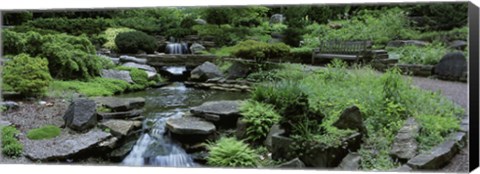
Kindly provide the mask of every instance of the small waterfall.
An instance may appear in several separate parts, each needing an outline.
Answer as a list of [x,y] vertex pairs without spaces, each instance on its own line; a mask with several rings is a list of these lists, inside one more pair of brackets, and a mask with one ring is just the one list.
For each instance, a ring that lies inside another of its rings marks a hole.
[[177,43],[167,43],[166,49],[166,53],[169,54],[188,54],[188,45],[185,43],[181,43],[175,42]]
[[191,157],[177,144],[171,141],[169,137],[164,135],[166,131],[165,124],[166,120],[170,118],[177,118],[183,116],[183,112],[178,109],[172,112],[159,113],[159,117],[155,118],[155,122],[150,132],[145,134],[139,139],[134,147],[127,157],[123,160],[123,164],[128,165],[135,166],[150,165],[170,167],[192,167],[196,165]]

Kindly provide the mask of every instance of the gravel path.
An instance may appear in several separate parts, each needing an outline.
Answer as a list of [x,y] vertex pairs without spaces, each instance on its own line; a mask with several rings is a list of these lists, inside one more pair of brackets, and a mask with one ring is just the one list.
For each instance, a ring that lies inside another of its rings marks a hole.
[[[466,83],[457,82],[445,81],[434,79],[418,77],[412,77],[413,83],[421,88],[434,91],[439,91],[445,96],[464,108],[466,113],[468,112],[468,84]],[[446,172],[469,172],[469,147],[467,142],[467,146],[460,151],[460,153],[455,156],[448,165],[441,169],[441,171]]]

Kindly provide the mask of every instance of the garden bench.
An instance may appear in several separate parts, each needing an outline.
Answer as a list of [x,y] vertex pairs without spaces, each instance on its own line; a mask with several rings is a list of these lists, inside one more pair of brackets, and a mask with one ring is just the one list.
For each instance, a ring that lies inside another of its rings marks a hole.
[[324,41],[326,42],[321,42],[319,47],[314,49],[312,55],[312,64],[314,64],[315,59],[333,59],[338,58],[347,61],[352,61],[357,62],[366,60],[371,58],[370,51],[372,47],[372,41]]

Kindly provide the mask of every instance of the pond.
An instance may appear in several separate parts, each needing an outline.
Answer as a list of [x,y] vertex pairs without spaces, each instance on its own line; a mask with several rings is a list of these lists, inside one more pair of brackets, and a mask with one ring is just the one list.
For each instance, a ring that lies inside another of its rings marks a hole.
[[131,93],[118,96],[119,97],[141,97],[145,98],[145,111],[144,113],[145,119],[143,123],[143,128],[149,130],[140,136],[129,155],[123,161],[123,165],[136,166],[151,165],[156,166],[179,167],[191,167],[198,166],[179,144],[170,138],[166,132],[165,123],[167,119],[180,117],[189,112],[189,107],[198,106],[207,101],[230,100],[246,99],[250,96],[246,93],[232,92],[213,90],[207,90],[188,88],[181,82],[175,82],[170,85],[160,88],[147,90],[139,92]]

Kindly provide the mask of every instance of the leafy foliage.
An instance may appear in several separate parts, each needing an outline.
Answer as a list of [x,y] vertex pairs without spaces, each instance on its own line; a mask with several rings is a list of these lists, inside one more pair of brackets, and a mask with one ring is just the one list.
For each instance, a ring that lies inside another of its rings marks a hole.
[[118,34],[126,32],[135,31],[134,29],[126,28],[108,28],[107,31],[106,29],[102,35],[107,41],[103,46],[105,48],[113,50],[117,50],[118,49],[116,45],[115,44],[115,38],[116,38]]
[[262,18],[264,18],[269,9],[265,7],[259,6],[251,6],[247,7],[227,7],[217,8],[219,7],[205,8],[201,14],[208,23],[220,25],[218,24],[229,24],[233,26],[248,26],[258,24],[261,22]]
[[209,150],[209,155],[207,159],[207,164],[212,166],[223,167],[256,167],[259,162],[258,156],[254,150],[249,147],[244,142],[237,140],[234,138],[221,137],[217,142],[208,144],[207,147]]
[[51,125],[47,125],[42,127],[34,129],[33,129],[27,132],[27,137],[32,140],[49,139],[56,137],[61,134],[61,130],[59,127]]
[[48,62],[46,59],[37,57],[31,57],[26,54],[21,54],[14,57],[13,60],[6,62],[5,67],[3,73],[3,83],[7,84],[13,88],[13,90],[21,93],[27,96],[40,96],[44,94],[50,83],[53,80],[48,71]]
[[253,40],[246,40],[235,45],[232,54],[237,57],[247,59],[253,59],[257,61],[258,62],[262,62],[269,59],[280,59],[287,56],[288,55],[290,51],[290,47],[282,43],[267,44],[267,43],[255,41]]
[[86,36],[72,36],[64,34],[54,34],[42,35],[36,32],[31,31],[26,33],[18,33],[11,31],[5,30],[3,35],[5,40],[5,54],[10,54],[14,55],[22,53],[26,53],[35,57],[44,57],[48,59],[48,65],[51,76],[62,79],[87,79],[99,74],[101,67],[102,69],[100,59],[94,54],[96,53],[95,48]]
[[399,61],[402,63],[411,64],[413,64],[436,65],[447,52],[448,50],[446,47],[439,43],[433,43],[435,44],[430,44],[424,47],[420,47],[413,45],[409,45],[397,48],[392,48],[388,49],[393,53],[397,53],[399,57]]
[[240,107],[240,111],[243,116],[243,120],[247,125],[246,136],[247,136],[246,140],[253,142],[259,142],[265,139],[269,131],[271,126],[276,123],[280,120],[280,115],[274,110],[273,106],[255,101],[251,101],[249,100]]
[[156,83],[154,80],[149,80],[148,78],[148,74],[143,70],[139,70],[141,69],[126,67],[120,66],[115,69],[120,70],[126,70],[130,72],[130,75],[131,77],[134,82],[135,83],[129,86],[129,90],[133,90],[133,91],[145,89],[147,87],[152,85]]
[[73,19],[63,18],[40,18],[33,20],[29,21],[24,25],[37,28],[44,29],[52,30],[60,32],[78,36],[84,34],[90,35],[94,34],[98,34],[100,33],[109,27],[110,27],[114,24],[109,19],[99,18],[77,18]]
[[119,33],[115,39],[115,43],[117,47],[121,53],[138,53],[139,51],[143,51],[147,53],[152,53],[157,50],[158,45],[155,38],[143,32],[139,31],[133,31],[129,32]]
[[314,46],[318,46],[319,41],[336,40],[371,40],[376,44],[384,44],[391,40],[408,38],[412,38],[419,33],[409,27],[410,26],[409,21],[404,11],[398,8],[395,8],[383,11],[361,11],[358,16],[354,16],[349,20],[331,21],[335,24],[341,25],[341,29],[334,29],[327,25],[311,24],[314,26],[307,26],[314,32],[308,32],[304,37],[306,45]]
[[5,126],[7,127],[3,127],[1,131],[2,135],[1,137],[2,141],[2,146],[1,144],[2,149],[2,153],[10,157],[18,157],[22,155],[23,151],[23,145],[17,140],[16,135],[20,133],[19,132],[15,127],[11,126]]

